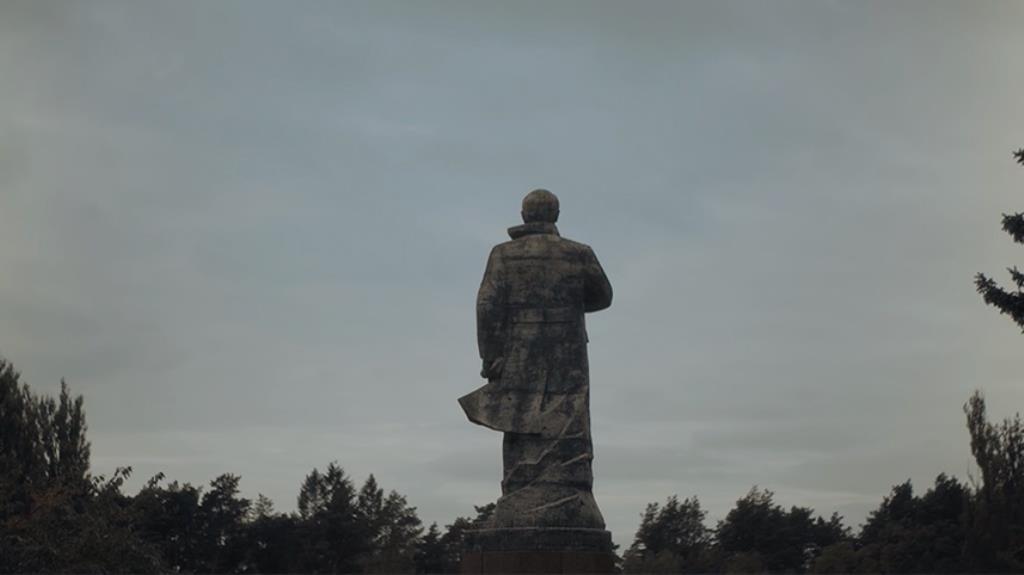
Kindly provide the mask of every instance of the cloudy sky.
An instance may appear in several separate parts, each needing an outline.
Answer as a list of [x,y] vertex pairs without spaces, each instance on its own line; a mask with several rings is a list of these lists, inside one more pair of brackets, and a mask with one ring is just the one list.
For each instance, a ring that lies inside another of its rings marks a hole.
[[36,390],[54,392],[63,376],[86,401],[96,473],[131,464],[137,485],[155,473],[202,484],[223,472],[239,473],[245,495],[267,494],[288,511],[305,474],[335,459],[359,482],[373,472],[384,488],[404,492],[426,521],[448,522],[499,495],[500,435],[467,423],[455,399],[479,385],[473,305],[487,252],[517,220],[520,198],[533,187],[548,187],[562,198],[562,234],[593,245],[617,292],[613,307],[590,319],[596,495],[617,542],[628,545],[645,502],[696,494],[717,520],[754,484],[774,490],[779,503],[840,512],[855,526],[894,484],[910,478],[923,490],[942,470],[966,479],[972,466],[961,406],[975,387],[984,390],[996,418],[1024,409],[1020,329],[980,302],[971,280],[981,270],[1007,281],[1004,267],[1024,263],[1024,253],[999,228],[1000,213],[1024,209],[1024,172],[1009,155],[1024,144],[1024,5],[1016,2],[370,2],[7,1],[0,6],[0,347]]

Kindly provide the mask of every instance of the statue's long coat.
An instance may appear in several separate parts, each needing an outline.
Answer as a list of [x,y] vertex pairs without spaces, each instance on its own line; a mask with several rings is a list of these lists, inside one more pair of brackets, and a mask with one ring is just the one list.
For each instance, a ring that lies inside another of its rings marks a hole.
[[477,299],[478,343],[484,366],[500,365],[484,386],[458,400],[471,421],[505,433],[503,495],[496,510],[496,523],[504,526],[549,525],[603,527],[603,521],[590,493],[592,488],[587,341],[584,313],[609,307],[613,291],[591,247],[560,237],[553,223],[531,223],[509,229],[512,240],[493,247]]

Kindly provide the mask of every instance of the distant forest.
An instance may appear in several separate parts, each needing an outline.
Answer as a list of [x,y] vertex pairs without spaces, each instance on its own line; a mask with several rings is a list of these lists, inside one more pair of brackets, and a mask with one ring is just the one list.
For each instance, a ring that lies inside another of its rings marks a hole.
[[[132,496],[121,489],[132,469],[120,468],[109,477],[91,474],[83,398],[72,396],[63,381],[58,399],[37,395],[21,379],[12,364],[0,358],[0,573],[53,572],[98,573],[457,573],[463,532],[486,523],[494,504],[476,508],[476,517],[455,517],[449,525],[424,525],[404,495],[381,488],[372,475],[358,487],[336,462],[310,472],[298,488],[296,512],[280,513],[262,494],[255,501],[239,496],[239,475],[223,474],[204,487],[169,480],[159,473]],[[767,489],[752,489],[712,528],[697,497],[648,503],[632,543],[622,551],[618,567],[625,573],[1024,572],[1024,425],[1019,415],[1001,422],[989,422],[983,396],[977,391],[963,407],[978,475],[966,484],[943,473],[919,496],[908,481],[894,486],[856,533],[836,513],[825,519],[806,507],[782,508]],[[976,286],[983,299],[1024,328],[1024,274],[1013,267],[1009,271],[1017,290],[1007,292],[986,275],[976,275]],[[1024,245],[1024,213],[1003,215],[1003,229]],[[1024,150],[1016,151],[1014,157],[1024,165]]]
[[[239,496],[239,475],[223,474],[204,487],[168,480],[159,473],[132,496],[121,490],[131,468],[118,469],[110,478],[89,473],[90,451],[82,396],[73,397],[64,382],[58,399],[34,394],[10,363],[0,359],[0,572],[151,573],[457,573],[463,531],[485,523],[494,504],[476,508],[476,517],[457,517],[441,529],[436,523],[425,527],[404,495],[381,488],[372,475],[358,487],[337,463],[310,472],[298,488],[296,512],[280,513],[264,495],[252,500]],[[826,519],[803,507],[781,508],[768,490],[750,489],[713,529],[706,524],[706,513],[696,497],[647,504],[632,544],[621,555],[620,567],[623,573],[677,573],[758,572],[799,573],[871,572],[1024,572],[1024,428],[1020,416],[995,424],[988,422],[983,396],[976,392],[964,407],[980,478],[970,485],[941,474],[924,494],[916,495],[909,481],[895,486],[856,534],[835,514]]]

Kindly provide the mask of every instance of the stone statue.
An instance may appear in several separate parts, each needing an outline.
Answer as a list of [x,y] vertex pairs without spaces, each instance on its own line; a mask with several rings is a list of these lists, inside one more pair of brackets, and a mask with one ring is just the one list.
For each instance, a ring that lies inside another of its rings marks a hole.
[[611,305],[612,289],[591,247],[560,236],[555,224],[559,214],[558,197],[546,190],[532,190],[522,202],[523,224],[509,229],[510,240],[492,248],[477,298],[477,325],[479,350],[488,383],[458,400],[470,421],[504,433],[502,492],[488,528],[492,530],[533,528],[533,539],[557,532],[565,536],[566,529],[606,534],[604,521],[592,494],[592,448],[589,413],[589,380],[585,313],[603,310]]

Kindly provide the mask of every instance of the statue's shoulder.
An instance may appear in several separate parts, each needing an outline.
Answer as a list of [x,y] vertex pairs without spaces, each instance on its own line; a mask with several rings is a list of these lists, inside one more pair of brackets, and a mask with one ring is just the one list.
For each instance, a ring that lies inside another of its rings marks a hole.
[[561,239],[565,246],[569,249],[582,252],[593,251],[589,245],[568,238],[562,237]]
[[589,245],[566,238],[562,238],[563,253],[571,254],[571,258],[577,258],[581,261],[588,262],[596,257],[592,249]]
[[591,251],[591,247],[586,244],[572,240],[563,236],[551,235],[543,236],[526,236],[505,241],[494,246],[491,251],[502,253],[522,249],[526,246],[534,242],[538,241],[537,238],[542,238],[550,244],[557,245],[560,249],[579,252]]
[[587,260],[592,256],[593,252],[589,245],[556,235],[518,237],[492,246],[491,257],[500,260],[512,260],[524,257],[530,258],[543,257],[556,257]]
[[508,240],[497,244],[492,247],[491,252],[493,254],[502,255],[500,254],[506,253],[514,248],[516,240]]

